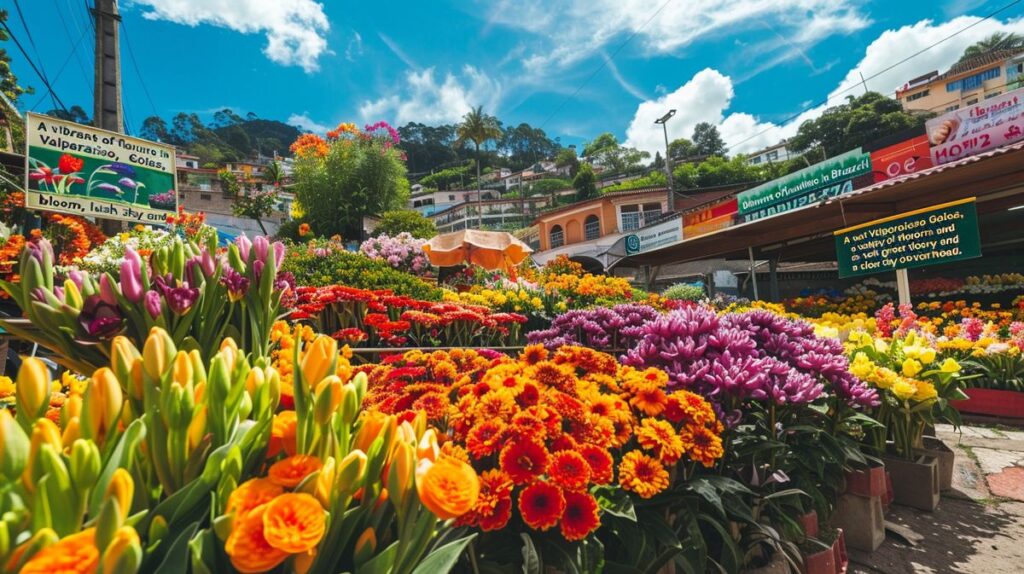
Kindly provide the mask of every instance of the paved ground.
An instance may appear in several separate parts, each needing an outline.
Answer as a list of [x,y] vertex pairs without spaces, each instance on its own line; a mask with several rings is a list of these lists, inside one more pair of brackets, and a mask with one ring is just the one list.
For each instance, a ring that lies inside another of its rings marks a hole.
[[887,521],[913,530],[921,539],[914,544],[889,531],[884,544],[874,553],[851,551],[850,572],[896,574],[910,573],[995,574],[1024,574],[1024,432],[1020,429],[974,425],[962,429],[961,435],[948,426],[937,428],[937,435],[957,452],[952,491],[944,493],[938,509],[932,514],[894,505],[886,516]]

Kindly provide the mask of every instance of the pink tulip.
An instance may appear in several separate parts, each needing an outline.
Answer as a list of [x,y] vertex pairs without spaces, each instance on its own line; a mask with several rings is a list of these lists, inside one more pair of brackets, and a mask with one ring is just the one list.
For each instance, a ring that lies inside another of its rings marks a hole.
[[118,305],[115,288],[108,279],[108,274],[102,274],[99,279],[101,300],[108,305]]
[[162,312],[162,302],[159,293],[151,290],[145,293],[144,300],[144,305],[148,313],[154,320],[158,318]]
[[124,260],[121,265],[120,283],[122,292],[126,299],[133,303],[139,303],[143,297],[143,289],[141,281],[141,259],[138,254],[133,249],[129,248],[126,251]]

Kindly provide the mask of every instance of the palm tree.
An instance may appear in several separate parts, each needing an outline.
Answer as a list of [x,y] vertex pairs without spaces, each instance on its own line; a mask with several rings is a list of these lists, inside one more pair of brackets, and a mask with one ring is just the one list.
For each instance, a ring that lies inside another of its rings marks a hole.
[[470,141],[474,142],[476,152],[478,227],[483,228],[482,194],[480,182],[481,174],[480,147],[488,141],[500,139],[502,132],[495,117],[483,113],[481,105],[465,114],[462,123],[457,126],[456,132],[457,138],[455,145],[461,146]]
[[996,32],[980,41],[967,47],[960,59],[961,62],[970,58],[977,57],[996,50],[1003,50],[1024,48],[1024,36],[1014,33]]
[[266,182],[278,187],[279,187],[284,177],[284,173],[282,167],[278,161],[274,160],[263,168],[262,179]]

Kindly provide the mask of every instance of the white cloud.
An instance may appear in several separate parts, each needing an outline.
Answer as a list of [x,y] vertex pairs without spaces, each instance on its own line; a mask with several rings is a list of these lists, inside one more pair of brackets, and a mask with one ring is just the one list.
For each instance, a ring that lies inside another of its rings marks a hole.
[[667,2],[646,0],[572,0],[560,10],[554,10],[548,0],[496,0],[491,8],[488,25],[501,25],[528,31],[538,36],[537,50],[523,61],[529,71],[540,72],[552,65],[563,67],[575,63],[608,46],[635,34],[637,42],[647,53],[662,54],[675,53],[697,40],[719,37],[727,31],[730,36],[769,27],[777,32],[779,40],[757,46],[758,57],[784,60],[799,55],[792,50],[808,47],[831,35],[851,33],[865,28],[871,21],[857,9],[855,0],[676,0]]
[[309,117],[308,113],[304,112],[303,114],[293,114],[288,118],[286,123],[297,127],[303,130],[323,135],[329,130],[333,128],[317,122]]
[[308,73],[319,69],[318,58],[328,51],[325,35],[330,26],[321,3],[310,0],[132,0],[133,4],[146,6],[150,9],[142,13],[145,18],[155,20],[165,20],[194,27],[203,24],[222,27],[246,34],[261,33],[266,34],[267,44],[263,52],[270,60],[283,65],[298,65]]
[[405,76],[405,85],[401,87],[400,92],[374,100],[365,100],[359,110],[362,119],[368,122],[383,119],[395,125],[402,125],[411,121],[433,124],[439,124],[459,121],[472,107],[481,106],[490,113],[494,113],[502,96],[501,84],[481,70],[467,65],[458,76],[450,72],[445,75],[443,81],[438,81],[433,67],[418,71],[408,71]]
[[362,36],[354,30],[352,39],[349,42],[345,51],[345,59],[351,62],[355,61],[355,57],[363,55],[363,45]]
[[[710,68],[702,70],[674,91],[639,104],[626,132],[626,145],[652,152],[663,151],[664,141],[661,128],[652,122],[670,109],[677,109],[677,114],[668,124],[669,140],[691,136],[694,124],[704,121],[716,124],[731,153],[742,153],[757,150],[794,135],[802,122],[819,116],[828,105],[838,105],[848,96],[863,94],[861,74],[867,79],[868,88],[891,96],[910,79],[935,70],[942,72],[957,61],[966,47],[996,32],[1024,33],[1024,18],[1002,22],[966,16],[937,24],[927,19],[895,30],[886,30],[865,49],[864,56],[829,93],[828,104],[811,107],[812,101],[804,101],[804,110],[795,118],[781,125],[762,121],[748,113],[728,111],[734,94],[735,83],[732,78]],[[887,70],[902,58],[927,48],[939,40],[952,37],[904,63]]]

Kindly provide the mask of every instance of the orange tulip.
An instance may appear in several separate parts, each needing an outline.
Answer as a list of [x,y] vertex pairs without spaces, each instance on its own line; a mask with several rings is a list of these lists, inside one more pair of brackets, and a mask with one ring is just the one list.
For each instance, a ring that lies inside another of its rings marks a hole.
[[470,465],[457,459],[446,456],[435,462],[422,459],[416,473],[416,485],[420,500],[425,507],[442,520],[456,518],[471,510],[477,502],[480,490],[479,477]]
[[229,496],[225,512],[229,514],[235,514],[236,520],[250,511],[272,500],[283,493],[282,487],[265,478],[255,478],[247,481],[238,486]]
[[320,460],[313,456],[305,455],[294,455],[279,461],[273,464],[268,471],[268,478],[274,483],[287,488],[292,488],[298,485],[307,476],[320,469],[323,466]]
[[106,498],[113,498],[117,500],[122,522],[126,520],[130,513],[134,492],[134,482],[132,477],[129,472],[122,468],[117,468],[113,474],[106,490]]
[[315,497],[304,493],[288,493],[277,497],[268,504],[263,515],[264,536],[271,546],[292,554],[306,552],[315,548],[323,536],[326,522],[324,510]]
[[232,530],[225,543],[225,551],[235,569],[243,573],[259,573],[269,571],[283,562],[288,557],[288,553],[269,544],[264,533],[264,516],[267,508],[265,504],[255,508],[245,515],[235,518]]
[[313,387],[333,371],[338,354],[337,340],[325,335],[320,335],[306,349],[302,359],[301,370],[303,380],[307,387]]
[[100,554],[95,544],[95,528],[90,528],[68,536],[36,553],[21,569],[21,574],[51,574],[55,572],[82,573],[94,572],[99,568]]
[[295,411],[287,410],[274,415],[272,424],[271,435],[267,454],[267,458],[271,458],[283,451],[289,456],[294,455],[297,449],[296,440],[297,416]]

